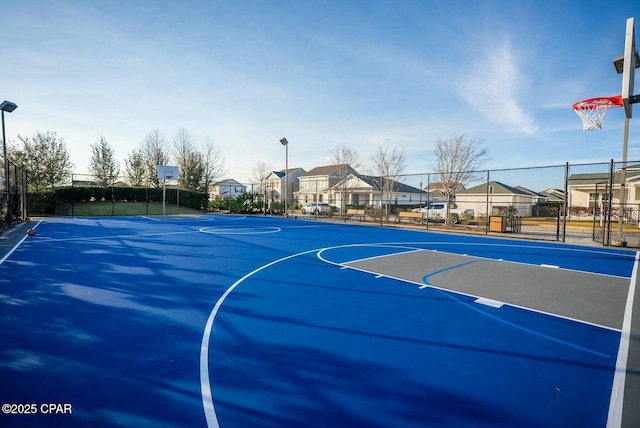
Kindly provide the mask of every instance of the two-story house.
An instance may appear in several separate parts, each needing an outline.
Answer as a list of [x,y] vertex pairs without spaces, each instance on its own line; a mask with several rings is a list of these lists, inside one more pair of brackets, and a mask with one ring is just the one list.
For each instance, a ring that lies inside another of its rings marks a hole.
[[340,180],[345,178],[351,174],[358,174],[355,170],[348,165],[328,165],[314,168],[298,177],[299,184],[299,188],[294,196],[297,202],[303,205],[312,202],[319,202],[328,203],[334,206],[338,204],[334,187]]
[[289,168],[286,172],[285,170],[277,171],[272,171],[264,180],[264,185],[262,186],[264,190],[264,196],[267,202],[276,202],[284,200],[285,190],[288,195],[287,199],[288,203],[292,204],[296,202],[295,195],[299,187],[299,177],[305,173],[305,169],[297,167],[299,168]]
[[397,181],[375,176],[358,174],[350,174],[346,179],[337,183],[334,187],[337,205],[342,207],[342,198],[346,198],[346,206],[367,207],[380,208],[385,205],[408,206],[416,206],[428,202],[428,194],[422,190]]
[[210,200],[223,199],[233,199],[247,192],[247,187],[234,179],[228,178],[217,182],[211,185],[210,194]]

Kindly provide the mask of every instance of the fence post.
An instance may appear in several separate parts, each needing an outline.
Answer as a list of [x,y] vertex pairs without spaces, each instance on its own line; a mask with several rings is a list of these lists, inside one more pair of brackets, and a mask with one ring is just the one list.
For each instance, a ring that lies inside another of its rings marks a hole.
[[562,242],[565,243],[566,239],[566,235],[567,215],[569,207],[568,206],[568,186],[569,168],[569,164],[570,163],[566,162],[565,167],[564,191],[564,197],[563,206],[564,210],[563,217],[562,238]]
[[609,193],[607,196],[609,200],[608,203],[608,215],[606,219],[605,218],[606,224],[605,242],[602,245],[609,246],[611,242],[611,226],[612,204],[613,196],[614,192],[613,188],[614,174],[615,170],[614,169],[614,160],[612,159],[610,160],[609,183]]
[[75,195],[75,184],[74,175],[72,172],[71,177],[72,184],[71,187],[71,192],[72,196],[71,201],[71,216],[73,219],[74,215]]
[[489,188],[490,176],[490,172],[491,171],[487,170],[486,179],[486,208],[485,213],[486,211],[485,218],[485,235],[489,235],[488,234],[489,227],[488,226],[490,221],[489,208]]
[[[430,173],[427,173],[427,185],[426,206],[426,230],[429,230],[429,216],[430,196]],[[425,213],[422,214],[425,215]]]

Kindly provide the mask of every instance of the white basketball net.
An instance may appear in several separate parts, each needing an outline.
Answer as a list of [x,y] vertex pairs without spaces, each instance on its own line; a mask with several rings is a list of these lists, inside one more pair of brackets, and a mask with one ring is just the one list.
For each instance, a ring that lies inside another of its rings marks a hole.
[[602,128],[602,122],[605,115],[609,107],[605,105],[594,108],[593,107],[587,108],[578,108],[574,110],[578,115],[581,119],[583,124],[583,130],[588,131],[598,130]]
[[592,99],[579,102],[573,105],[573,108],[577,115],[581,118],[583,125],[583,130],[588,131],[598,130],[602,128],[602,122],[605,115],[609,108],[620,106],[618,100],[614,100],[612,96],[611,98]]

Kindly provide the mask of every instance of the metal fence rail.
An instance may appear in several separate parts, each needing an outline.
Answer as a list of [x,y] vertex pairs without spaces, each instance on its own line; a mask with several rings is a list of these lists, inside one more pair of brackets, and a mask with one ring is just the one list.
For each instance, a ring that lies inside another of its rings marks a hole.
[[[422,210],[429,221],[414,221],[416,227],[435,230],[448,229],[486,234],[499,233],[523,238],[564,242],[568,239],[591,241],[606,245],[640,247],[640,162],[611,162],[536,167],[471,171],[465,183],[444,183],[440,174],[432,172],[373,178],[369,176],[351,177],[347,185],[339,183],[322,189],[317,183],[288,183],[290,192],[287,214],[296,213],[301,215],[300,209],[305,203],[325,201],[336,207],[331,212],[335,217],[352,209],[365,210],[363,221],[394,225],[400,211]],[[88,175],[73,174],[68,185],[29,195],[29,212],[41,215],[73,215],[85,204],[98,202],[112,204],[102,215],[148,214],[163,200],[157,182],[139,186],[130,186],[123,177],[105,184]],[[244,183],[243,200],[232,204],[232,197],[227,195],[227,209],[245,212],[280,213],[277,209],[279,199],[273,197],[279,184]],[[175,187],[167,190],[167,202],[179,209],[186,206],[197,209],[206,209],[210,202],[208,194]],[[14,168],[11,191],[4,191],[4,207],[12,206],[18,216],[27,212],[24,194],[20,192],[27,177]],[[449,213],[455,221],[451,225],[443,212],[429,207],[438,202],[447,202]],[[143,212],[132,212],[126,209],[126,202],[144,202]],[[492,231],[490,219],[504,218],[505,226]],[[394,183],[390,188],[383,183]],[[13,195],[9,205],[9,194]]]
[[23,221],[28,217],[27,196],[27,173],[11,162],[3,160],[3,165],[6,165],[7,176],[3,167],[0,173],[1,179],[2,192],[0,204],[0,228],[6,228],[17,222]]

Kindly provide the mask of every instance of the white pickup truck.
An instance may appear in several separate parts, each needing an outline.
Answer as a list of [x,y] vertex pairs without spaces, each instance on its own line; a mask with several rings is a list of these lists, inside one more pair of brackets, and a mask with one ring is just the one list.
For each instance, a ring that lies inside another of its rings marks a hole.
[[[444,221],[447,214],[446,210],[447,206],[447,202],[432,202],[426,207],[411,210],[415,212],[422,212],[425,218],[427,218],[432,221]],[[451,207],[449,213],[452,225],[460,222],[460,217],[465,213],[472,218],[474,217],[474,210],[472,209],[461,210]]]

